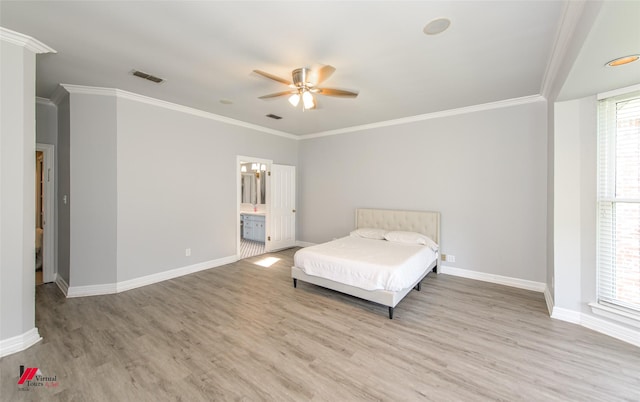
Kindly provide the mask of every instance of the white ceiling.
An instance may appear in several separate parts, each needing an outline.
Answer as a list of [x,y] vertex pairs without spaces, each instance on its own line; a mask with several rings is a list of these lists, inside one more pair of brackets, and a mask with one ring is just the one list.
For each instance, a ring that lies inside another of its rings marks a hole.
[[[4,27],[33,37],[54,48],[58,53],[37,56],[37,96],[49,98],[59,83],[116,88],[179,104],[296,135],[315,133],[503,100],[536,95],[540,93],[567,0],[552,1],[519,1],[337,2],[17,2],[1,1],[0,24]],[[285,90],[285,86],[256,75],[251,70],[258,69],[290,79],[293,68],[331,64],[338,69],[323,86],[360,91],[356,99],[319,97],[320,109],[306,112],[292,107],[284,97],[267,101],[256,99],[262,95]],[[427,36],[421,31],[429,21],[439,17],[449,18],[452,22],[448,30],[438,36]],[[159,85],[131,76],[131,69],[138,69],[167,79],[166,83]],[[270,113],[282,116],[277,122],[264,116]],[[220,103],[221,99],[233,100],[231,106]]]
[[620,57],[635,54],[640,54],[640,0],[631,1],[610,1],[604,2],[587,36],[557,99],[559,101],[579,98],[633,85],[640,84],[640,62],[621,66],[613,68],[604,66],[606,63]]

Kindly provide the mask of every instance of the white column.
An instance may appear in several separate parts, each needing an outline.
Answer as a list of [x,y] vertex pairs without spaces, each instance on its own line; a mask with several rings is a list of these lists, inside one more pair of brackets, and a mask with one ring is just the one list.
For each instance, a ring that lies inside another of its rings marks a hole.
[[0,357],[28,348],[41,339],[35,324],[35,190],[34,186],[35,174],[35,66],[37,53],[54,52],[49,48],[34,39],[0,27],[0,196]]

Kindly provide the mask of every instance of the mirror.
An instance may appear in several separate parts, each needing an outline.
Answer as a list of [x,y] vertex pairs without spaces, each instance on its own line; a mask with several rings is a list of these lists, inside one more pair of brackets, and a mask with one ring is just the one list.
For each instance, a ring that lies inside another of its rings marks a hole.
[[241,180],[241,185],[242,203],[257,204],[257,181],[254,173],[242,173]]
[[263,164],[261,165],[258,163],[241,163],[241,197],[242,203],[247,203],[255,205],[260,204],[266,204],[266,181],[264,175],[267,167]]

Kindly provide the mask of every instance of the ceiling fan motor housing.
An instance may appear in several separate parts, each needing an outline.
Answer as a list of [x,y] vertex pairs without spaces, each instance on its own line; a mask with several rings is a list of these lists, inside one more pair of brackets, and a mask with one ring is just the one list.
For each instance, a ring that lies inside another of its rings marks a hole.
[[311,70],[307,68],[300,68],[293,70],[292,74],[293,82],[296,87],[301,88],[299,87],[309,86],[310,83],[308,81],[309,76],[311,72]]

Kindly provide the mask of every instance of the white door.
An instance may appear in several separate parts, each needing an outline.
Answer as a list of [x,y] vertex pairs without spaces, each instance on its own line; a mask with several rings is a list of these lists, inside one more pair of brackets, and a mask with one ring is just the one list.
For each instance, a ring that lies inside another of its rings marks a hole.
[[271,212],[269,218],[270,224],[267,232],[266,251],[272,251],[296,246],[295,245],[296,209],[295,203],[296,197],[295,185],[296,181],[295,172],[295,166],[290,166],[271,164],[270,189],[270,194]]

